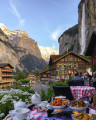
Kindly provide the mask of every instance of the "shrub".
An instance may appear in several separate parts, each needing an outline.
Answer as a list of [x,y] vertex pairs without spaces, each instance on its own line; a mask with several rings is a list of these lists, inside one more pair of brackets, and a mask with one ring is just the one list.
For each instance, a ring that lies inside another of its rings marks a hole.
[[30,82],[30,80],[28,79],[20,79],[20,82],[24,84],[26,84]]
[[22,91],[34,94],[35,93],[34,90],[32,90],[30,86],[28,87],[29,86],[25,86],[20,88]]
[[53,84],[53,85],[58,86],[67,86],[69,85],[65,82],[56,82],[54,83]]
[[55,96],[54,91],[52,86],[51,85],[48,89],[48,92],[46,94],[45,90],[41,89],[41,94],[40,92],[41,100],[45,101],[43,100],[48,100]]
[[23,72],[19,72],[18,74],[14,76],[15,81],[16,80],[24,79],[28,76]]

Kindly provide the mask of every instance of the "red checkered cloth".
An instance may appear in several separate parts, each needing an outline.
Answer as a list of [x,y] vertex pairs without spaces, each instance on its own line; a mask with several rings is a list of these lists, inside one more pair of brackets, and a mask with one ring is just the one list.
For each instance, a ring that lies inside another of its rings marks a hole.
[[73,98],[76,99],[86,96],[89,96],[89,100],[91,100],[91,98],[94,94],[95,92],[95,88],[94,87],[84,86],[72,86],[70,87],[72,94]]
[[47,117],[47,113],[45,112],[37,112],[37,109],[32,109],[30,112],[30,114],[32,114],[35,120],[39,120],[43,118],[43,117]]

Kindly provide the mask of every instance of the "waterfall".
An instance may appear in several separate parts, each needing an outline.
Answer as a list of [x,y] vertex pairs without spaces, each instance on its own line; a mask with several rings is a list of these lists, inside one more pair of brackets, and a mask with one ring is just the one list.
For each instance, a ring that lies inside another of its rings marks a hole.
[[85,3],[83,3],[82,12],[82,21],[81,25],[82,23],[81,28],[81,37],[80,42],[81,50],[80,54],[83,55],[85,48],[85,40],[86,42],[85,29],[86,29],[85,26]]

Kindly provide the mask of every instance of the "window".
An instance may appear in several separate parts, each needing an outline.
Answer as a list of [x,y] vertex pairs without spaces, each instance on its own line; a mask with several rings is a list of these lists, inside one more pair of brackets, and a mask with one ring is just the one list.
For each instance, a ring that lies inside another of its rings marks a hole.
[[77,58],[75,58],[75,61],[77,61]]
[[64,74],[64,71],[62,69],[62,74]]
[[71,64],[69,64],[69,68],[71,68]]
[[71,56],[70,61],[72,61],[72,57]]
[[64,67],[66,67],[66,64],[64,64]]
[[67,68],[69,65],[67,62],[66,64]]
[[64,59],[60,60],[63,61],[64,61]]
[[73,67],[73,63],[71,63],[71,69]]
[[62,68],[64,68],[64,64],[62,64]]
[[57,73],[59,76],[59,71]]
[[78,63],[76,63],[76,67],[78,67]]
[[76,64],[74,64],[74,67],[76,67]]
[[67,61],[70,61],[70,58],[67,58]]
[[79,61],[80,61],[79,57],[78,60]]
[[59,63],[57,63],[56,66],[59,67]]
[[67,61],[67,58],[65,58],[65,61]]
[[66,74],[67,73],[65,69],[64,73]]
[[75,58],[72,58],[72,61],[75,61]]

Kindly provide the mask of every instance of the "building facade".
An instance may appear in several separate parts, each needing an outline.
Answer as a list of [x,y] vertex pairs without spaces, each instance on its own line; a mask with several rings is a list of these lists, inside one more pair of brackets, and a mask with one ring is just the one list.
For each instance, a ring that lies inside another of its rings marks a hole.
[[13,71],[13,68],[10,64],[0,63],[0,88],[4,88],[9,87],[11,86],[13,81],[14,81],[13,76],[15,75],[12,75]]
[[31,73],[29,73],[27,77],[27,79],[31,80],[30,81],[30,84],[35,84],[37,77],[35,74]]
[[54,68],[52,72],[51,73],[52,77],[53,75],[55,79],[60,79],[64,78],[67,79],[69,78],[69,74],[70,75],[75,71],[73,70],[77,70],[80,74],[80,71],[83,75],[90,66],[90,61],[84,58],[84,56],[80,56],[77,54],[73,52],[70,52],[66,54],[61,56],[62,57],[59,57],[55,59],[52,58],[53,57],[55,58],[56,55],[52,56],[50,56],[50,59],[49,64],[51,68]]

